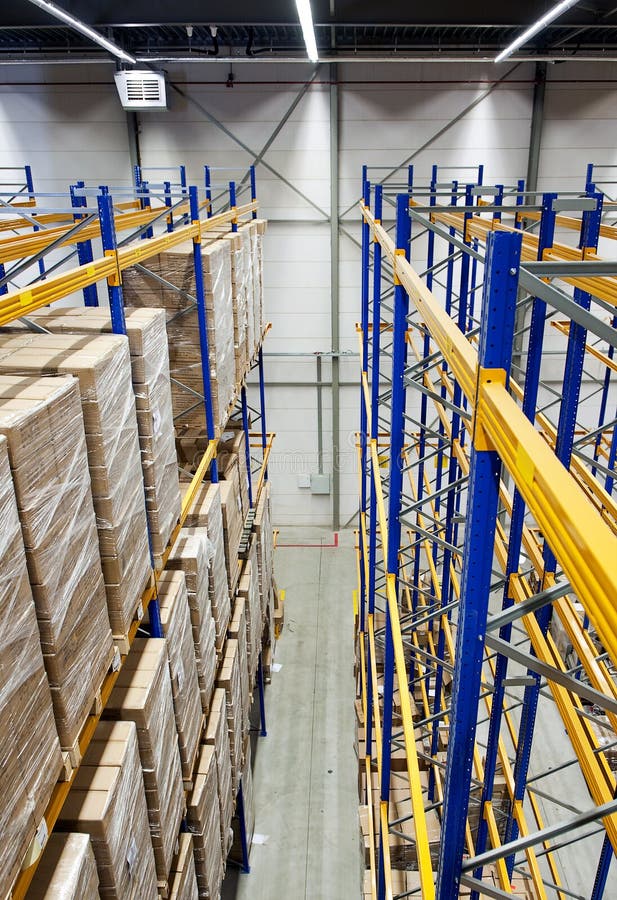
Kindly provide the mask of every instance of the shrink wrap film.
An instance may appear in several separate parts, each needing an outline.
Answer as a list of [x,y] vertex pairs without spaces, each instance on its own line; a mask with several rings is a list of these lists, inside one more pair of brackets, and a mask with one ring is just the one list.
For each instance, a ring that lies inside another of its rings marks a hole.
[[237,795],[243,760],[242,698],[238,642],[232,638],[226,642],[225,652],[217,678],[217,687],[225,688],[226,702],[226,715],[231,757],[232,780],[233,796]]
[[207,721],[205,740],[206,745],[213,747],[215,752],[218,782],[218,794],[220,813],[220,837],[223,857],[226,859],[230,845],[231,826],[234,802],[234,797],[232,785],[231,754],[227,724],[226,694],[224,688],[217,688],[214,692],[210,711]]
[[106,587],[109,617],[114,635],[126,635],[151,572],[144,493],[134,394],[132,388],[130,360],[127,337],[104,335],[95,337],[58,334],[30,334],[26,336],[0,336],[0,374],[53,375],[73,374],[79,381],[88,457],[101,558]]
[[98,877],[95,858],[88,834],[55,832],[50,836],[27,893],[27,900],[96,900],[100,899]]
[[182,571],[164,571],[158,578],[158,593],[161,621],[167,645],[175,715],[183,778],[188,781],[192,778],[203,722],[200,691],[185,576]]
[[215,640],[216,634],[209,593],[209,562],[214,553],[214,548],[207,536],[201,529],[195,534],[183,528],[168,559],[167,568],[171,570],[182,570],[185,575],[202,706],[204,714],[208,711],[214,685],[217,663]]
[[3,897],[9,892],[30,843],[41,821],[62,765],[62,759],[53,713],[50,691],[44,667],[33,599],[27,576],[26,560],[9,463],[6,439],[0,435],[0,594],[0,632],[2,636],[2,665],[0,669],[0,787],[3,799],[0,809],[0,833],[2,837],[2,852],[0,856],[0,893]]
[[196,876],[193,840],[192,835],[188,833],[181,833],[179,839],[179,848],[177,857],[172,868],[169,889],[169,900],[198,900],[199,897]]
[[249,676],[249,683],[253,685],[258,663],[261,643],[262,627],[263,620],[259,592],[259,585],[257,565],[257,544],[254,536],[250,545],[248,558],[244,563],[237,596],[245,598],[245,610],[247,637],[247,661]]
[[[127,268],[123,274],[123,289],[125,301],[129,306],[164,308],[166,315],[174,419],[177,425],[187,423],[204,426],[203,383],[198,317],[195,299],[195,282],[192,243],[187,242],[147,260],[146,267],[183,291],[183,295],[147,277],[139,268]],[[213,411],[215,426],[221,426],[224,422],[235,391],[235,368],[231,263],[230,249],[226,241],[219,240],[202,247],[202,255]]]
[[104,718],[135,722],[149,817],[150,829],[159,881],[168,879],[184,809],[184,796],[167,653],[166,639],[139,639],[135,640],[114,687],[104,713]]
[[225,239],[231,247],[231,271],[233,306],[234,347],[235,365],[235,382],[240,383],[244,378],[248,365],[247,340],[247,297],[250,272],[250,239],[247,233],[239,231],[237,233],[225,235]]
[[237,459],[234,458],[228,472],[227,480],[219,481],[223,523],[224,550],[230,593],[233,598],[239,580],[240,568],[238,555],[243,527],[242,504],[239,485],[239,475]]
[[[176,457],[167,336],[164,311],[160,309],[125,309],[126,330],[130,352],[133,386],[136,400],[138,429],[149,526],[153,552],[156,558],[163,554],[179,516],[181,502]],[[31,319],[52,333],[80,333],[93,335],[111,333],[112,329],[109,312],[100,308],[68,307],[39,311],[32,314]]]
[[198,771],[195,781],[195,785],[188,799],[187,822],[193,838],[194,854],[199,898],[205,900],[219,900],[224,871],[224,863],[220,837],[220,815],[218,802],[217,771],[215,751],[212,746],[204,745],[201,750],[198,762]]
[[246,601],[244,597],[238,596],[235,602],[233,613],[229,626],[229,637],[237,641],[238,651],[238,660],[241,698],[242,724],[242,739],[244,740],[249,732],[249,717],[251,697],[251,688],[249,677],[247,641]]
[[210,601],[216,628],[216,642],[217,650],[221,650],[225,639],[231,612],[231,608],[225,556],[223,523],[220,487],[219,483],[204,483],[200,487],[194,502],[192,510],[188,515],[185,523],[187,533],[204,534],[213,549],[208,564]]
[[262,612],[265,616],[272,589],[273,565],[273,537],[271,513],[270,484],[265,482],[257,505],[255,517],[255,529],[257,536],[257,549],[259,576],[259,584]]
[[243,262],[245,270],[244,286],[246,298],[246,346],[247,366],[251,361],[254,354],[256,341],[255,318],[255,287],[253,273],[253,243],[257,236],[257,229],[253,222],[248,222],[239,227],[239,233],[242,239]]
[[219,469],[219,475],[225,480],[233,480],[234,476],[233,468],[237,465],[239,491],[243,523],[250,509],[248,491],[248,476],[246,456],[246,443],[245,434],[242,429],[228,429],[222,434],[217,447],[217,462]]
[[0,432],[6,436],[20,519],[26,547],[26,555],[47,673],[51,689],[57,728],[62,747],[70,751],[77,739],[110,664],[113,649],[92,499],[78,381],[70,376],[39,378],[0,375]]
[[148,822],[148,815],[137,741],[137,731],[134,722],[100,722],[62,809],[58,822],[58,829],[89,834],[97,865],[100,897],[112,900],[153,900],[158,897],[155,864]]

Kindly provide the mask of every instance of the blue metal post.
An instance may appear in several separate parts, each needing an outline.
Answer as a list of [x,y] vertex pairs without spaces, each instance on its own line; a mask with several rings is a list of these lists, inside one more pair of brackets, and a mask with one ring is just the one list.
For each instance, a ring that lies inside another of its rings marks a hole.
[[[229,181],[230,209],[235,212],[237,207],[236,196],[236,186],[234,181]],[[232,220],[231,229],[234,233],[238,231],[238,220],[236,215]]]
[[[505,690],[504,683],[508,667],[508,658],[500,653],[497,657],[494,681],[495,691],[493,695],[485,760],[484,782],[481,802],[476,849],[477,855],[485,851],[488,835],[488,826],[483,814],[485,802],[492,800]],[[533,302],[532,315],[527,358],[523,404],[523,410],[528,419],[533,422],[535,418],[542,353],[546,307],[545,302],[536,297]],[[525,512],[525,504],[519,492],[514,489],[502,607],[505,611],[514,602],[509,593],[510,576],[518,571]],[[544,194],[538,248],[538,259],[542,258],[545,249],[553,245],[556,215],[551,206],[556,194]],[[510,623],[500,628],[500,639],[510,642],[512,627]],[[525,730],[523,721],[518,731],[524,738]],[[476,870],[476,877],[481,878],[481,870]],[[478,899],[473,893],[472,900]]]
[[245,452],[248,481],[248,488],[249,508],[253,508],[252,478],[251,467],[251,462],[250,441],[248,419],[248,412],[246,387],[243,383],[241,390],[241,396],[242,418],[245,441]]
[[[141,199],[141,203],[142,209],[151,209],[151,202],[149,192],[149,183],[146,181],[142,181],[140,188],[141,192],[145,194]],[[153,237],[153,230],[151,226],[142,234],[141,239],[143,240],[148,239]]]
[[134,186],[137,192],[139,191],[142,181],[142,177],[141,168],[138,164],[133,167],[133,174]]
[[[387,575],[398,577],[401,525],[399,517],[402,497],[403,463],[402,457],[405,433],[406,394],[404,377],[407,355],[407,321],[409,309],[409,298],[404,288],[395,277],[392,376],[392,392],[388,513]],[[386,605],[382,746],[382,767],[380,791],[380,802],[388,804],[390,789],[392,725],[393,717],[394,657],[392,629],[388,603]],[[407,193],[396,197],[396,254],[407,254],[409,250],[410,232],[409,199]],[[380,829],[378,900],[385,900],[384,841],[388,841],[389,835]]]
[[[169,181],[164,181],[164,188],[165,206],[170,209],[172,205],[171,186]],[[174,214],[170,213],[167,219],[166,228],[167,232],[170,233],[174,231],[173,215]]]
[[[517,183],[516,206],[520,206],[524,205],[525,199],[524,190],[525,192],[525,183],[524,179],[519,179]],[[523,222],[518,220],[516,217],[514,227],[519,230],[522,230],[523,226]]]
[[[99,215],[101,238],[104,254],[116,256],[117,250],[117,242],[112,199],[106,186],[101,186],[97,200]],[[108,289],[112,329],[115,334],[126,335],[126,326],[120,269],[116,274],[108,280]],[[150,629],[151,636],[157,638],[164,638],[158,600],[155,596],[150,602],[148,606]],[[154,561],[150,530],[148,526],[148,537],[151,565],[154,569]]]
[[[442,830],[437,878],[437,897],[441,900],[450,900],[458,896],[463,855],[480,689],[498,503],[500,460],[488,444],[476,409],[470,467],[470,483],[468,503],[468,519],[465,534],[461,591],[452,695],[451,729],[446,770]],[[486,269],[479,350],[478,394],[480,407],[483,370],[501,369],[507,384],[511,363],[521,246],[521,235],[496,232],[488,236]]]
[[[201,362],[205,409],[206,427],[209,440],[214,440],[216,436],[213,412],[210,373],[209,343],[208,338],[201,247],[201,235],[197,234],[193,239],[193,254],[195,281],[195,295],[197,302],[201,356]],[[189,189],[190,215],[193,223],[197,223],[199,219],[199,209],[197,188],[192,185]],[[211,462],[211,481],[214,483],[218,482],[218,468],[216,458]]]
[[[373,261],[373,302],[371,356],[371,413],[370,434],[371,442],[378,440],[379,428],[379,404],[381,329],[381,287],[382,253],[381,244],[375,239]],[[378,517],[375,474],[371,455],[369,542],[369,563],[368,612],[369,616],[374,615],[375,606],[377,545]],[[372,756],[372,722],[373,688],[370,674],[372,665],[370,643],[367,639],[366,644],[367,674],[367,709],[365,725],[366,756]],[[374,213],[376,222],[381,223],[383,187],[377,184],[375,188]],[[364,406],[364,397],[360,401]]]
[[[182,196],[188,196],[186,168],[185,165],[180,165],[179,168],[180,179],[181,191]],[[189,218],[189,214],[185,214],[183,218],[184,224],[188,224],[190,219]]]
[[207,208],[207,217],[209,218],[213,216],[212,204],[211,175],[210,166],[206,165],[204,168],[205,172],[205,188],[206,198],[209,202]]
[[613,849],[608,835],[605,835],[600,856],[590,900],[603,900],[611,862],[613,857]]
[[[81,241],[77,243],[77,254],[80,265],[87,265],[93,262],[93,253],[91,240]],[[84,287],[83,291],[84,303],[86,307],[99,307],[97,287],[95,283]],[[84,181],[79,181],[74,185],[70,186],[71,207],[87,207],[87,201],[84,195],[76,195],[76,191],[85,187]],[[83,217],[79,214],[73,214],[74,221],[78,221]]]
[[249,851],[244,799],[243,786],[243,781],[241,777],[238,790],[236,812],[239,822],[241,844],[242,860],[242,871],[246,874],[250,873]]
[[[31,166],[29,165],[24,166],[26,182],[29,198],[31,201],[35,201],[34,187]],[[40,276],[44,277],[46,272],[44,259],[42,257],[38,263]],[[41,229],[36,225],[32,227],[35,232],[37,232]]]
[[[611,369],[608,364],[605,370],[598,421],[598,428],[602,427],[606,420],[606,414],[611,381]],[[600,431],[596,437],[594,449],[594,463],[598,458],[602,441],[603,433]],[[613,361],[615,348],[610,344],[607,353],[608,358]],[[617,329],[617,314],[612,319],[611,326]],[[593,476],[596,476],[597,467],[594,465],[591,470]],[[607,486],[606,490],[611,493],[612,487],[611,483],[611,491]]]
[[260,737],[267,737],[266,717],[265,708],[265,691],[263,670],[262,657],[262,653],[260,652],[258,661],[257,674],[258,691],[259,697],[260,719]]
[[[249,170],[250,174],[251,200],[252,202],[256,202],[257,198],[255,166],[251,165]],[[257,210],[252,210],[252,219],[257,219],[258,215]]]
[[[362,530],[366,519],[367,503],[367,412],[362,384],[360,388],[360,477],[361,481],[360,492],[359,528],[360,564],[359,631],[364,635],[366,628],[366,616],[367,588],[365,574],[365,551],[362,539]],[[361,278],[361,312],[362,346],[361,371],[363,377],[368,377],[368,354],[369,306],[369,268],[370,246],[370,228],[368,222],[363,218],[362,223],[361,258],[362,271]],[[369,209],[371,187],[369,181],[364,181],[362,187],[363,202],[365,207]]]

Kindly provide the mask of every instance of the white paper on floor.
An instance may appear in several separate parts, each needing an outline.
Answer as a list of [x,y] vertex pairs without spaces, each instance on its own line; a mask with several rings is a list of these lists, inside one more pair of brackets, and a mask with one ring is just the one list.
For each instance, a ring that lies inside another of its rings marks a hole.
[[259,833],[254,833],[252,841],[253,844],[260,844],[262,845],[267,843],[269,839],[269,835],[257,834]]
[[272,671],[275,672],[280,672],[282,668],[282,664],[278,663],[273,663],[271,667]]

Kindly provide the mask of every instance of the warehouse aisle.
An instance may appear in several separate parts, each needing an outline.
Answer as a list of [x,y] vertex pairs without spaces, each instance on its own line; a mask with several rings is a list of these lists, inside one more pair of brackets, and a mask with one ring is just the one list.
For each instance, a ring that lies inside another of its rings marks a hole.
[[[360,862],[357,820],[357,760],[354,748],[353,623],[352,594],[355,584],[354,532],[340,533],[338,548],[324,546],[332,543],[332,532],[317,528],[282,528],[274,562],[278,586],[286,591],[284,633],[277,645],[275,662],[282,668],[274,673],[267,691],[268,738],[258,740],[254,771],[257,841],[252,848],[250,876],[230,870],[223,891],[223,900],[355,900],[360,890]],[[312,544],[308,547],[283,546],[294,544]]]

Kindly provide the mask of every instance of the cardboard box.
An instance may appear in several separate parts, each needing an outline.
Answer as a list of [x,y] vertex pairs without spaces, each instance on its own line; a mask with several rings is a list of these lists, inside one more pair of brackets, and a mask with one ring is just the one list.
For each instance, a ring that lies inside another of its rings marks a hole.
[[0,374],[51,375],[74,375],[78,380],[85,427],[89,466],[107,468],[107,482],[114,488],[107,496],[95,496],[94,503],[101,556],[121,559],[122,582],[106,582],[109,615],[113,633],[120,636],[127,633],[151,572],[141,463],[128,343],[125,336],[105,335],[95,337],[28,333],[28,335],[0,336]]
[[243,720],[242,695],[240,669],[240,660],[237,641],[229,638],[225,647],[225,652],[216,681],[217,687],[225,688],[226,702],[226,713],[231,759],[233,795],[236,796],[238,790],[243,761]]
[[194,855],[199,897],[211,900],[218,900],[224,872],[224,864],[220,836],[220,815],[218,802],[217,771],[215,751],[212,746],[206,745],[201,748],[198,764],[198,772],[193,790],[189,796],[187,812],[187,824],[193,837]]
[[29,900],[96,900],[100,897],[99,890],[99,882],[94,854],[87,834],[55,832],[51,834],[37,867],[27,895]]
[[184,809],[183,785],[174,714],[172,691],[167,654],[167,642],[163,639],[140,639],[134,641],[130,655],[131,665],[122,668],[103,714],[105,718],[134,722],[137,729],[137,738],[145,788],[152,842],[156,863],[157,875],[160,880],[168,879]]
[[181,833],[179,839],[179,850],[170,875],[169,894],[169,900],[198,900],[199,896],[196,876],[194,852],[192,835],[188,833]]
[[161,621],[167,645],[175,715],[183,778],[191,781],[202,729],[203,720],[198,678],[185,577],[182,571],[163,571],[158,580],[158,593]]
[[40,823],[62,765],[62,761],[49,687],[43,663],[34,604],[27,576],[26,561],[13,485],[10,472],[6,439],[0,435],[0,592],[0,633],[2,637],[2,665],[0,669],[0,789],[3,799],[0,809],[0,833],[3,839],[0,857],[0,895],[5,896],[11,888],[29,844]]
[[249,545],[248,558],[244,562],[238,589],[238,596],[244,598],[246,603],[247,647],[247,659],[250,685],[254,683],[260,653],[263,622],[259,589],[259,578],[257,560],[257,542],[254,536]]
[[98,728],[76,776],[58,821],[58,829],[89,834],[97,865],[101,897],[119,897],[135,900],[157,896],[157,882],[153,849],[151,844],[145,793],[138,749],[136,728],[134,722],[101,722]]
[[205,743],[214,748],[216,758],[221,832],[221,841],[223,856],[226,859],[231,841],[231,825],[235,796],[233,792],[231,766],[231,754],[227,721],[226,694],[224,688],[217,688],[214,692],[210,712],[208,716],[206,728]]

